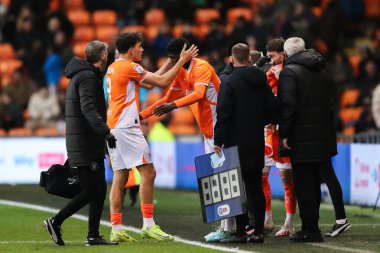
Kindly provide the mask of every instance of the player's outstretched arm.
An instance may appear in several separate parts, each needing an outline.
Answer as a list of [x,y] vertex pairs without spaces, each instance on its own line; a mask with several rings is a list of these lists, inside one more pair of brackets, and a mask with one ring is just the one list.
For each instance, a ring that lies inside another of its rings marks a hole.
[[188,49],[186,51],[186,46],[185,44],[181,52],[180,57],[176,64],[168,71],[164,74],[162,75],[158,75],[154,73],[148,72],[143,82],[147,84],[155,86],[164,88],[168,86],[174,79],[184,64],[189,61],[194,57],[198,56],[198,48],[194,45],[193,45]]

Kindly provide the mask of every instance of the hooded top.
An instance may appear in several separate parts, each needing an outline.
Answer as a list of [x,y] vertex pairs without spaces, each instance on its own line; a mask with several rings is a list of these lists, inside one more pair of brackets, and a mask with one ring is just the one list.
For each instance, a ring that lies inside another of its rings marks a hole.
[[284,63],[284,67],[280,74],[278,90],[278,97],[280,104],[280,116],[279,133],[281,138],[288,138],[291,149],[291,156],[292,162],[307,162],[326,161],[336,154],[336,141],[334,121],[334,108],[333,104],[334,96],[334,86],[331,80],[324,71],[325,62],[322,56],[313,50],[306,50],[295,54],[286,59]]
[[65,71],[65,75],[70,78],[70,82],[66,92],[65,103],[66,135],[66,145],[70,166],[86,166],[95,161],[101,161],[104,157],[105,135],[110,131],[106,124],[106,106],[104,97],[101,72],[100,69],[81,59],[74,57],[69,63]]
[[257,67],[250,66],[248,67],[235,67],[230,75],[223,81],[218,95],[217,114],[217,121],[215,127],[214,144],[220,146],[229,147],[237,145],[239,148],[240,161],[243,169],[246,168],[262,167],[264,164],[264,137],[263,130],[265,125],[269,123],[277,123],[277,117],[278,107],[277,102],[271,90],[266,82],[266,76],[264,72]]

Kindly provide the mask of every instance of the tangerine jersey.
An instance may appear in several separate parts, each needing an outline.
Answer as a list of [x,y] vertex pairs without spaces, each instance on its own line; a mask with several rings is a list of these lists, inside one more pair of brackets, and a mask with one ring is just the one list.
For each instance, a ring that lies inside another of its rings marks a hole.
[[139,119],[139,96],[138,92],[139,88],[139,83],[143,81],[147,73],[145,69],[140,65],[131,61],[120,58],[115,60],[109,67],[106,74],[106,86],[108,97],[108,101],[109,107],[107,113],[107,124],[109,128],[125,128],[133,126],[140,126]]
[[169,102],[173,102],[176,104],[177,108],[189,105],[198,124],[204,136],[207,138],[213,137],[213,129],[216,122],[216,113],[217,97],[220,86],[220,81],[213,67],[206,61],[197,58],[193,58],[188,69],[182,68],[177,75],[170,87],[170,88],[164,97],[142,112],[141,113],[142,118],[146,118],[152,115],[155,108],[160,105]]

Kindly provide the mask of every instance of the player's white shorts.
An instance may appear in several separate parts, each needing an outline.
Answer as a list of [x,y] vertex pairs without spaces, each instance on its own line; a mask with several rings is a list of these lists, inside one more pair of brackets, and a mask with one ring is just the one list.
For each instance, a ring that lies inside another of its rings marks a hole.
[[214,141],[213,137],[209,138],[204,137],[204,144],[205,152],[206,154],[215,152],[214,149]]
[[269,167],[275,166],[277,168],[281,170],[285,170],[292,169],[291,163],[285,163],[275,162],[272,157],[273,156],[265,156],[265,161],[264,166]]
[[144,136],[140,127],[132,127],[128,128],[123,128],[111,129],[111,133],[115,136],[116,140],[116,148],[112,149],[108,148],[112,166],[113,170],[130,169],[134,167],[146,164],[152,163],[149,147]]

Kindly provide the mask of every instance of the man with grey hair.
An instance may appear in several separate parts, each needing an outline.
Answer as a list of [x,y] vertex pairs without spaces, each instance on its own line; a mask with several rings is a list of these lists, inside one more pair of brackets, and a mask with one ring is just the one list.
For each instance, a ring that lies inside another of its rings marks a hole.
[[61,232],[61,225],[68,218],[89,203],[88,234],[86,241],[86,245],[114,245],[118,244],[106,241],[103,237],[99,235],[99,225],[107,189],[103,159],[105,155],[104,150],[106,140],[110,148],[116,148],[116,139],[111,133],[106,124],[106,104],[103,96],[102,73],[105,69],[107,61],[107,47],[105,43],[98,41],[91,41],[86,48],[86,60],[75,57],[70,61],[66,68],[65,73],[66,77],[70,78],[70,82],[66,92],[65,103],[66,133],[66,147],[68,156],[68,160],[70,167],[77,169],[81,187],[79,194],[69,201],[65,207],[58,212],[55,216],[44,221],[43,224],[53,241],[60,246],[64,245]]
[[[300,38],[293,37],[285,41],[284,48],[286,58],[283,65],[284,67],[279,76],[278,97],[280,104],[280,115],[279,132],[283,154],[290,155],[293,172],[295,190],[299,206],[300,215],[302,222],[302,230],[290,236],[290,240],[294,242],[322,242],[323,240],[318,224],[319,216],[319,210],[321,199],[320,180],[328,181],[335,187],[329,191],[334,192],[336,199],[342,198],[342,191],[331,164],[331,157],[337,154],[337,146],[334,122],[334,93],[333,84],[323,69],[325,64],[323,57],[313,50],[305,50],[305,42]],[[332,232],[334,234],[343,232],[351,227],[346,218],[343,209],[334,226]]]

